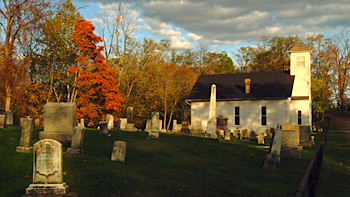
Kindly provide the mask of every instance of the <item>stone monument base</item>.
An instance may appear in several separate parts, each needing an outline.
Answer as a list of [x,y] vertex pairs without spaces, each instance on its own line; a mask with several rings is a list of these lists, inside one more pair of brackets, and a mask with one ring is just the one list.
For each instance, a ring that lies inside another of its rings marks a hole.
[[67,149],[66,154],[71,155],[83,155],[83,149],[68,148]]
[[191,127],[191,133],[194,134],[204,134],[204,130],[203,130],[202,126],[194,125]]
[[26,190],[26,194],[29,195],[52,194],[67,194],[69,187],[64,181],[63,183],[59,184],[30,184],[28,188]]
[[125,127],[124,131],[136,131],[135,126],[134,128],[134,123],[127,123]]
[[27,147],[17,146],[16,148],[16,152],[19,152],[28,153],[33,151],[33,147]]
[[62,143],[70,143],[72,139],[73,135],[73,131],[43,131],[39,132],[39,140],[48,139],[53,139]]
[[275,169],[279,167],[280,160],[280,156],[276,154],[270,153],[269,152],[266,156],[266,157],[263,164],[263,168],[266,169]]

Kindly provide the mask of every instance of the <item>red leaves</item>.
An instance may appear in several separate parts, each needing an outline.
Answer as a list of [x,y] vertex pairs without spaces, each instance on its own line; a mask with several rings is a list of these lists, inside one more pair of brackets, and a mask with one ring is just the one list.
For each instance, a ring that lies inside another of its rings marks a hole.
[[105,62],[105,58],[101,53],[103,47],[95,45],[103,40],[92,32],[95,28],[92,23],[81,18],[75,26],[75,30],[73,34],[72,39],[78,49],[79,57],[75,60],[79,62],[80,68],[76,67],[71,67],[68,71],[75,72],[79,72],[77,81],[79,90],[76,102],[78,107],[77,112],[77,118],[82,118],[86,119],[89,125],[96,125],[99,121],[104,120],[104,115],[108,113],[119,111],[123,98],[118,89],[116,77],[116,73],[114,70],[110,70]]

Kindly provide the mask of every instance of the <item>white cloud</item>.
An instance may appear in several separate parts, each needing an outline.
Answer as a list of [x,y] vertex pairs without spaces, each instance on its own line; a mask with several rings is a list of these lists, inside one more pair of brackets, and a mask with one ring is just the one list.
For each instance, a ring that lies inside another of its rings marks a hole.
[[199,36],[195,34],[191,33],[188,33],[187,37],[192,41],[198,41],[202,39],[203,37],[204,36]]

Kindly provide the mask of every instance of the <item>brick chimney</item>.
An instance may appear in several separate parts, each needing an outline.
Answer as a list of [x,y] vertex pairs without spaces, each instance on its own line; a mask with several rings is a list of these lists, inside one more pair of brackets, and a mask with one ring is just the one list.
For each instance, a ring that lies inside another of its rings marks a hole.
[[245,92],[246,94],[250,93],[250,87],[251,79],[247,78],[245,80]]

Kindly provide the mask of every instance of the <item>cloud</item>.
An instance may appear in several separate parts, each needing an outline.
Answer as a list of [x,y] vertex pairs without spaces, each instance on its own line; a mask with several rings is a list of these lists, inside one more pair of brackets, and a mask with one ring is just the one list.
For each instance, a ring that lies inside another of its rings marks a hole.
[[195,34],[191,33],[188,33],[187,37],[192,41],[198,41],[202,39],[203,37],[204,36],[199,36]]
[[[141,1],[131,0],[124,0],[122,4],[126,4],[135,11],[146,25],[147,29],[154,31],[155,34],[165,36],[166,39],[174,35],[180,41],[177,28],[179,28],[184,32],[186,32],[188,41],[193,41],[204,40],[223,45],[229,43],[245,42],[259,39],[263,36],[270,35],[289,35],[302,34],[310,32],[330,32],[340,28],[349,27],[350,9],[350,3],[346,0],[302,0],[298,1],[290,0],[267,0],[269,1],[253,0],[246,1],[238,0],[182,0],[177,1],[161,0],[145,0]],[[97,2],[106,7],[113,7],[111,0],[100,0]],[[82,2],[88,0],[79,0]]]

